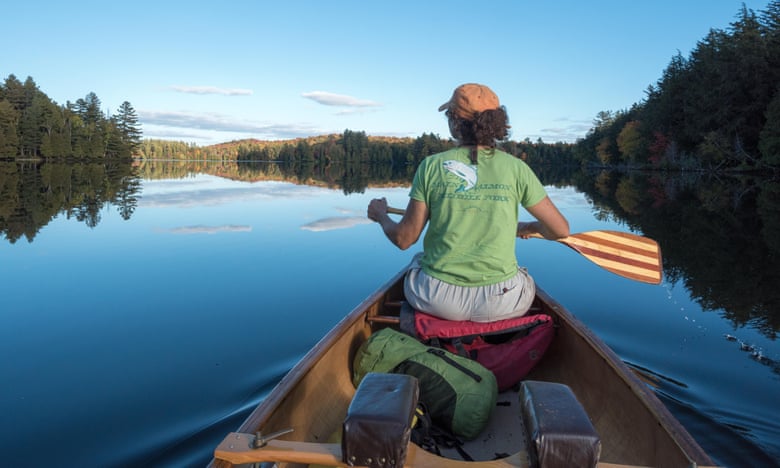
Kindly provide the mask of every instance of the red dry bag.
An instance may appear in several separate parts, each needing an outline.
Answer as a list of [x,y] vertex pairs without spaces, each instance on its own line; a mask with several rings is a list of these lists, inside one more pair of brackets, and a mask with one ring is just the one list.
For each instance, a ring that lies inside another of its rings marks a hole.
[[553,339],[555,331],[552,317],[545,314],[535,314],[491,322],[453,321],[439,318],[413,309],[409,304],[405,303],[401,310],[401,330],[415,337],[429,346],[436,346],[475,360],[494,373],[496,377],[499,391],[504,391],[519,383],[541,359]]

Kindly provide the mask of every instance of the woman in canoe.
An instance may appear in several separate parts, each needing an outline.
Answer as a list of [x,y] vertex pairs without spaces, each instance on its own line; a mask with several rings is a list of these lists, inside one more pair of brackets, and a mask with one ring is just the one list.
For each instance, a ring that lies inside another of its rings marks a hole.
[[[494,92],[484,85],[469,83],[456,88],[450,99],[438,109],[447,115],[451,134],[458,144],[456,148],[424,158],[417,169],[410,193],[410,200],[402,218],[397,223],[388,216],[385,198],[371,200],[367,210],[368,217],[379,223],[388,239],[404,251],[416,242],[427,224],[428,228],[423,241],[423,252],[415,257],[405,278],[405,297],[414,308],[445,319],[487,322],[525,315],[535,295],[535,282],[523,268],[518,267],[515,252],[515,238],[539,234],[550,240],[569,236],[569,223],[549,198],[537,177],[523,161],[496,148],[497,142],[507,139],[509,129],[507,113]],[[536,220],[531,222],[518,222],[518,205],[523,206]]]

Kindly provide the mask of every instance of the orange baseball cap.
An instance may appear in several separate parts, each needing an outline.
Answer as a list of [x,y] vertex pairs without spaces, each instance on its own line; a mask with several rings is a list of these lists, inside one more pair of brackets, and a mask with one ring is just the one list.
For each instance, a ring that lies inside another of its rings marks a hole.
[[498,97],[490,88],[484,85],[473,83],[467,83],[456,88],[450,100],[439,107],[439,111],[449,110],[459,117],[467,119],[472,119],[475,113],[493,109],[498,109],[500,106]]

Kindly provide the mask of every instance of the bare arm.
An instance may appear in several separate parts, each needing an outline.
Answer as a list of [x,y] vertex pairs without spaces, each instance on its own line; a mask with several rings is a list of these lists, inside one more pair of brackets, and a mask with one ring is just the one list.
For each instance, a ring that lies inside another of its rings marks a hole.
[[399,222],[396,222],[387,215],[387,202],[385,198],[381,199],[374,199],[369,203],[367,211],[367,216],[380,224],[386,237],[394,244],[402,250],[406,250],[417,241],[428,220],[429,213],[426,203],[411,199],[406,209],[405,213]]
[[534,234],[541,234],[544,238],[554,240],[569,236],[569,226],[568,222],[549,198],[550,197],[546,197],[538,203],[526,209],[538,221],[528,222],[519,222],[517,229],[517,237],[526,238]]

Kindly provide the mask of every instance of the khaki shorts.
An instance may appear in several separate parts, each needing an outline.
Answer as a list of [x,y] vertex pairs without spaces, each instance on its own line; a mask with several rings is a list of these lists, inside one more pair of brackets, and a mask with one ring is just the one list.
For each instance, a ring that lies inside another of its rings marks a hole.
[[407,301],[416,309],[449,320],[467,320],[479,322],[490,322],[524,315],[530,307],[535,296],[535,283],[524,268],[520,268],[515,276],[505,281],[491,285],[472,287],[456,286],[431,277],[422,270],[419,263],[420,253],[413,258],[406,275],[404,291]]

